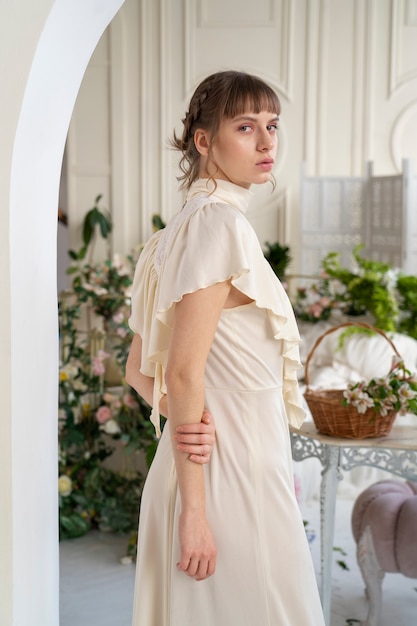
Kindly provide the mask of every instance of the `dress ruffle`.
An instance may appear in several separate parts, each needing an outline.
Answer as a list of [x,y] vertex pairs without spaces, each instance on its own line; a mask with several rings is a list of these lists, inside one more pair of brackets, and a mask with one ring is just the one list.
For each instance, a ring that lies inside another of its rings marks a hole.
[[255,232],[244,215],[245,203],[251,198],[251,193],[224,181],[217,181],[217,190],[207,193],[206,181],[198,181],[191,187],[191,198],[163,231],[159,231],[148,241],[142,252],[136,269],[132,293],[132,311],[129,323],[133,331],[140,334],[143,340],[141,372],[155,378],[153,408],[151,419],[160,437],[159,401],[166,391],[164,373],[176,304],[184,295],[229,279],[236,288],[253,300],[259,308],[266,309],[275,339],[282,340],[284,361],[283,384],[283,395],[289,423],[296,427],[300,427],[305,417],[296,371],[301,367],[299,356],[300,337],[291,304],[285,291],[265,258]]

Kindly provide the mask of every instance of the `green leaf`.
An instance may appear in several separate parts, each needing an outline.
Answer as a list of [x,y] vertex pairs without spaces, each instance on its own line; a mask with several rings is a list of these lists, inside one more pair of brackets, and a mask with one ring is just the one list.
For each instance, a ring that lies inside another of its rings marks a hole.
[[105,239],[107,238],[112,229],[112,225],[111,218],[109,214],[106,215],[102,213],[98,213],[100,214],[97,217],[98,224],[99,224],[102,237]]
[[88,213],[85,220],[84,219],[83,230],[83,234],[82,232],[83,240],[86,247],[90,244],[94,231],[94,226],[91,222],[89,218],[87,219],[88,215]]
[[61,514],[59,519],[60,527],[60,532],[61,538],[72,538],[79,537],[83,535],[90,530],[91,526],[90,522],[82,517],[81,515],[74,511],[71,515],[65,515]]
[[153,229],[156,231],[165,228],[165,224],[161,218],[159,214],[153,214],[152,217],[152,223]]

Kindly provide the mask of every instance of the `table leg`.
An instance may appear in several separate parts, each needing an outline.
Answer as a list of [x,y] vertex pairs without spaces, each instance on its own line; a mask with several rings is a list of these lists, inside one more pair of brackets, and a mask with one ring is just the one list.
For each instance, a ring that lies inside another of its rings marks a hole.
[[326,445],[326,463],[322,473],[320,492],[321,537],[321,583],[320,592],[325,624],[330,626],[330,613],[331,593],[332,571],[332,556],[334,535],[335,519],[336,495],[338,479],[338,474],[339,448]]

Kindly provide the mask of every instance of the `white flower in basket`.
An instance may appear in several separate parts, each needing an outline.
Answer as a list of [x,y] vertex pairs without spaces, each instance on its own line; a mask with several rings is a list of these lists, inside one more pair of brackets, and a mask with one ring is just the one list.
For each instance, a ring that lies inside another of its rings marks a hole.
[[365,413],[369,408],[373,408],[376,415],[386,416],[389,412],[393,411],[400,414],[413,413],[417,415],[417,375],[412,375],[409,370],[405,368],[404,362],[396,355],[394,355],[391,368],[387,376],[372,379],[367,383],[363,381],[348,385],[348,387],[343,394],[344,397],[343,402],[343,406],[351,405],[357,409],[358,413]]
[[[397,414],[413,413],[417,415],[417,376],[412,374],[405,367],[404,363],[395,346],[383,331],[361,322],[353,323],[347,322],[329,329],[317,339],[306,360],[305,369],[306,390],[304,395],[317,428],[322,434],[344,438],[362,439],[370,437],[380,437],[389,433]],[[340,389],[314,390],[309,387],[309,364],[314,352],[325,336],[341,328],[351,326],[358,326],[374,331],[384,337],[391,346],[395,354],[390,371],[385,377],[373,378],[368,382],[364,381],[348,384],[345,390]]]

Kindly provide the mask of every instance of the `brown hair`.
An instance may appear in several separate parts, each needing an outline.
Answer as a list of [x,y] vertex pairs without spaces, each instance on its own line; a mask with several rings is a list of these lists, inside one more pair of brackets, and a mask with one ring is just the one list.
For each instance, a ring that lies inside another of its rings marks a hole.
[[186,113],[183,121],[183,132],[179,138],[174,131],[171,146],[183,153],[179,164],[182,174],[178,179],[181,183],[181,188],[188,189],[199,176],[200,156],[194,144],[194,133],[199,128],[210,132],[213,139],[223,118],[233,118],[247,111],[255,113],[266,111],[279,115],[281,108],[278,96],[271,87],[258,77],[241,72],[233,71],[223,71],[211,75],[202,81],[195,91],[190,101],[189,109]]

